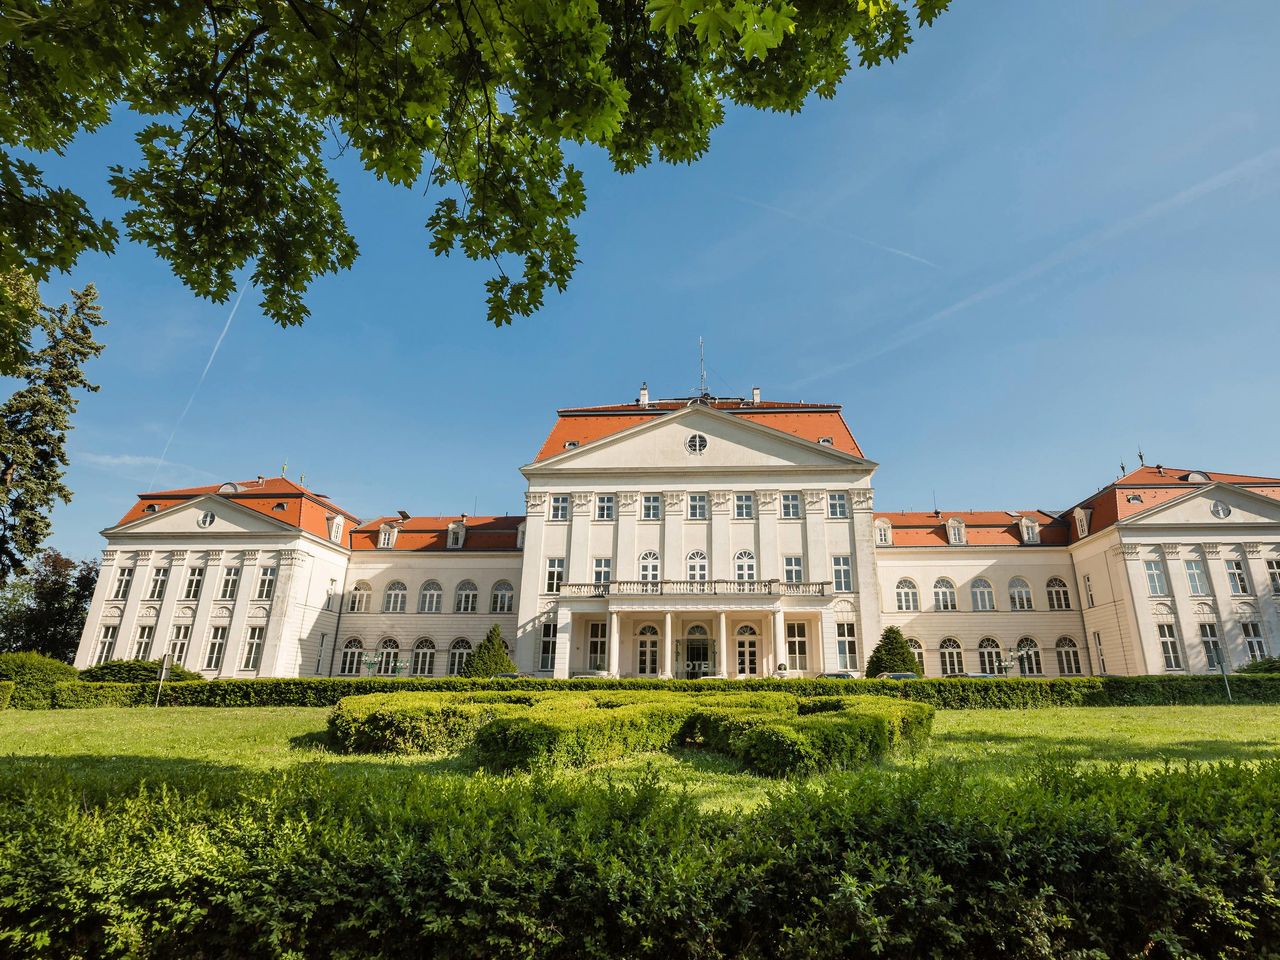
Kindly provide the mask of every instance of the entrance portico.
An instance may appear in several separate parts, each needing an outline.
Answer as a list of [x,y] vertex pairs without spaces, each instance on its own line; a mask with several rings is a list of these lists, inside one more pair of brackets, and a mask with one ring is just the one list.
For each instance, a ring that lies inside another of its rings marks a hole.
[[564,584],[558,601],[561,642],[568,642],[567,675],[608,675],[626,677],[699,678],[705,676],[736,678],[812,675],[822,670],[823,612],[832,602],[825,583],[731,582],[730,593],[719,594],[713,581],[647,582],[633,584]]

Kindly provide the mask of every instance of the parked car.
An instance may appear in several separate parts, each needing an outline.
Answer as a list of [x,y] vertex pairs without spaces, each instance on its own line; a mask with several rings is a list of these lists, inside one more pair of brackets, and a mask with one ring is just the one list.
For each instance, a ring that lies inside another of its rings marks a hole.
[[886,679],[901,680],[920,679],[917,674],[909,672],[885,672],[877,675],[876,679]]
[[970,678],[981,678],[994,679],[1000,677],[997,674],[981,672],[961,672],[963,673],[950,674],[949,677]]
[[819,678],[830,679],[840,679],[845,680],[858,679],[858,675],[855,672],[847,670],[839,670],[837,671],[827,672],[819,674]]

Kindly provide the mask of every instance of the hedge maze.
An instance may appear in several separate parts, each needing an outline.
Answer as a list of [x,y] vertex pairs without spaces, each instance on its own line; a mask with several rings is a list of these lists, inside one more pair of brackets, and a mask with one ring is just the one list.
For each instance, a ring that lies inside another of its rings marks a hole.
[[395,693],[347,697],[338,703],[329,719],[330,738],[339,748],[353,752],[393,752],[441,755],[471,753],[480,766],[495,771],[583,767],[633,754],[687,745],[729,755],[754,772],[775,777],[853,767],[927,742],[935,713],[930,705],[871,696],[798,697],[783,693],[686,694],[673,691],[622,691]]

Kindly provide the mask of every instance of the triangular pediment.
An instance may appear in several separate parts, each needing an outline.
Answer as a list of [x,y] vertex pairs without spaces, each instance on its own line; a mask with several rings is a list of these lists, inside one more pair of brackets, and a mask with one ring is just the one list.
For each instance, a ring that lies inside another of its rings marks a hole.
[[1225,527],[1262,524],[1280,524],[1280,500],[1230,484],[1212,483],[1120,521],[1120,525],[1131,527],[1158,526],[1220,526]]
[[525,473],[563,470],[585,471],[642,470],[729,470],[796,467],[862,469],[869,471],[876,466],[874,462],[707,407],[691,406],[672,414],[654,419],[524,468]]
[[[194,534],[205,536],[247,533],[277,533],[294,529],[292,525],[241,505],[220,496],[202,496],[171,506],[112,529],[111,533],[138,533],[171,535]],[[212,522],[205,525],[201,522],[206,514],[212,514]]]

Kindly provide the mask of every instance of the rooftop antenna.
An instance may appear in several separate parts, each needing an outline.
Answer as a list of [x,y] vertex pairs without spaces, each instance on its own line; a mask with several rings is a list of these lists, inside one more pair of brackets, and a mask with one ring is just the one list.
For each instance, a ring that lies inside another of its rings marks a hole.
[[1120,474],[1122,477],[1128,473],[1125,463],[1121,460],[1120,467]]
[[1145,460],[1143,450],[1142,452],[1141,447],[1139,444],[1138,454],[1138,458],[1141,466],[1145,466]]
[[700,374],[699,388],[698,395],[702,396],[706,395],[706,374],[704,348],[704,340],[700,335],[699,340],[699,352]]
[[305,486],[305,473],[301,473],[299,476],[299,480],[298,482],[300,486]]

